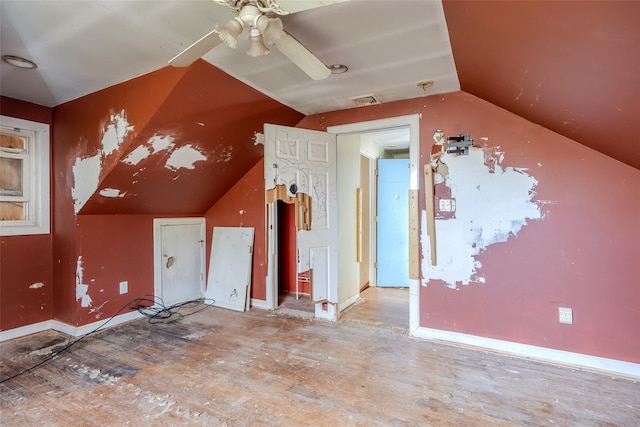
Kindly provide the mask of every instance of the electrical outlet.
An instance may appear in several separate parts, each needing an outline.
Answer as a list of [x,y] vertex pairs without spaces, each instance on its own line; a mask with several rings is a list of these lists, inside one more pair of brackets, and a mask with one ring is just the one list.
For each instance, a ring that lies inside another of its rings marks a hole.
[[128,281],[121,281],[119,284],[119,292],[120,294],[124,294],[128,293]]
[[439,199],[439,211],[442,212],[455,212],[456,208],[456,206],[455,199]]
[[559,323],[566,324],[573,324],[573,316],[572,309],[570,308],[559,307]]

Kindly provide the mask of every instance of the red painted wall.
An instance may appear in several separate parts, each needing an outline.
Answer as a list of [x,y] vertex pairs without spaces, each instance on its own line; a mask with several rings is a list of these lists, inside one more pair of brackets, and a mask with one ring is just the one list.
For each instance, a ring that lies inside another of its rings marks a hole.
[[[153,293],[153,250],[152,217],[201,216],[262,157],[262,148],[253,144],[253,137],[266,121],[292,125],[303,116],[203,61],[198,61],[188,68],[180,69],[168,67],[59,106],[54,109],[54,145],[53,149],[55,209],[54,228],[54,318],[72,325],[84,325],[115,314],[130,298]],[[101,162],[98,187],[78,213],[74,211],[73,189],[76,184],[73,168],[78,160],[98,156]],[[112,154],[104,154],[102,143],[103,134],[113,115],[123,112],[132,129]],[[183,147],[196,149],[207,158],[188,167],[171,168],[167,166],[172,153]],[[90,306],[84,308],[75,293],[79,259],[81,263],[83,283],[89,286]],[[264,204],[262,201],[256,241],[256,259],[264,266]],[[123,160],[134,150],[141,147],[147,150],[148,155],[135,165]],[[171,137],[171,148],[156,151],[149,140],[155,137]],[[110,187],[124,193],[123,197],[104,197],[99,190]],[[254,273],[264,292],[264,267],[255,266]],[[129,280],[130,291],[125,297],[118,294],[118,283]],[[264,197],[264,183],[259,186],[260,196]]]
[[207,236],[207,272],[210,258],[213,227],[254,227],[254,245],[252,271],[252,280],[251,297],[262,300],[266,300],[266,281],[267,267],[266,260],[265,219],[266,211],[264,173],[264,161],[261,160],[229,190],[222,198],[205,213]]
[[[52,277],[52,258],[51,234],[43,235],[8,236],[0,237],[0,330],[6,330],[51,319],[53,310],[52,305],[53,282]],[[51,125],[52,112],[50,108],[15,99],[0,96],[0,114],[6,116],[28,120]],[[40,282],[45,286],[38,287]],[[36,287],[29,287],[36,283]]]
[[[278,219],[279,247],[278,251],[279,257],[279,273],[280,287],[287,292],[296,292],[297,270],[297,255],[296,240],[297,234],[295,226],[295,204],[290,204],[283,202],[278,202]],[[299,292],[309,293],[308,284],[302,283],[298,285]]]
[[[328,126],[420,113],[420,136],[421,170],[431,150],[433,131],[443,129],[448,136],[464,132],[477,140],[486,136],[489,146],[500,146],[505,156],[502,165],[525,168],[538,182],[535,199],[547,201],[542,208],[545,215],[542,220],[532,221],[514,237],[491,246],[478,257],[486,282],[459,286],[459,290],[450,289],[439,281],[430,281],[420,288],[420,326],[481,336],[633,362],[640,363],[640,341],[638,333],[640,322],[640,264],[637,259],[640,252],[640,199],[636,196],[640,183],[640,171],[603,155],[464,92],[458,92],[375,106],[308,116],[297,126],[314,129],[324,129]],[[558,306],[572,307],[574,315],[574,325],[563,325],[558,322]],[[420,207],[425,210],[424,185],[420,178]]]
[[[91,307],[81,307],[81,301],[77,301],[78,324],[87,324],[113,316],[133,299],[149,294],[153,294],[154,286],[153,241],[153,215],[79,215],[78,220],[78,248],[82,258],[81,262],[83,283],[89,285],[88,295],[93,302]],[[128,281],[128,293],[119,295],[119,281]],[[120,314],[128,313],[130,309],[124,309]]]
[[[53,295],[54,307],[54,318],[70,325],[80,325],[82,319],[86,319],[89,311],[105,302],[108,298],[97,296],[93,301],[93,306],[80,310],[76,294],[76,276],[79,256],[86,263],[94,262],[88,257],[83,255],[80,238],[81,232],[91,234],[87,227],[81,229],[81,222],[75,212],[72,193],[75,183],[73,167],[77,159],[93,156],[100,152],[102,134],[112,115],[126,109],[128,123],[135,127],[120,148],[102,159],[101,180],[105,177],[119,159],[129,143],[144,126],[184,74],[184,70],[166,68],[161,70],[60,105],[53,109],[53,145],[52,149],[54,209],[53,215],[53,275],[55,286]],[[113,243],[108,239],[101,243],[109,247]],[[133,250],[129,256],[134,257],[140,255]],[[108,272],[105,281],[114,273]],[[124,245],[123,251],[130,248]]]

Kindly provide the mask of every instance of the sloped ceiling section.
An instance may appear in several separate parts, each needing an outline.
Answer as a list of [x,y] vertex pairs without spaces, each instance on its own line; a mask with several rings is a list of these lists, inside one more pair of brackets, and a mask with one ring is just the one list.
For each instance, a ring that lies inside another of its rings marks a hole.
[[640,169],[640,141],[637,122],[640,115],[640,34],[638,27],[640,16],[640,1],[501,1],[489,2],[445,0],[443,4],[461,89],[634,167]]
[[263,155],[263,146],[254,144],[255,132],[262,132],[263,123],[268,122],[290,125],[295,125],[303,115],[273,100],[207,63],[201,60],[191,66],[164,101],[151,116],[142,129],[138,130],[111,168],[101,179],[97,188],[80,209],[79,214],[203,214],[239,180]]

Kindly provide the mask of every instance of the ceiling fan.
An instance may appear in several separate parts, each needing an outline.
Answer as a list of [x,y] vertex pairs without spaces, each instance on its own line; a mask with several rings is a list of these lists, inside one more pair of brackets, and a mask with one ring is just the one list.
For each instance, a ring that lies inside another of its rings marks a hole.
[[[181,67],[188,66],[215,47],[223,42],[232,48],[236,48],[238,36],[246,29],[249,33],[249,47],[246,53],[250,56],[255,57],[269,54],[269,46],[275,47],[310,77],[315,80],[321,80],[326,78],[331,74],[331,70],[305,47],[283,29],[283,24],[278,16],[286,15],[290,13],[282,8],[276,0],[210,0],[216,3],[227,6],[238,14],[224,25],[216,24],[213,30],[195,42],[168,62],[170,66]],[[307,9],[329,3],[336,3],[346,0],[320,1],[311,1],[307,0],[299,10]]]

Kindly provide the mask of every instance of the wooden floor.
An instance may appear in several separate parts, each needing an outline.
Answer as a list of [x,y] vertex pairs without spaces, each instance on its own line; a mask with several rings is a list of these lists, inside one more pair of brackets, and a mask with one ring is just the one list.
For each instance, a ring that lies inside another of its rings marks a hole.
[[395,329],[402,333],[407,333],[409,325],[409,288],[387,288],[369,287],[360,293],[360,299],[344,311],[341,315],[341,322],[355,326],[358,324],[369,326],[376,326]]
[[[34,371],[0,384],[0,425],[5,426],[164,426],[187,425],[220,426],[489,426],[501,425],[640,426],[640,386],[638,382],[416,339],[373,326],[376,321],[367,321],[370,327],[360,327],[364,321],[328,322],[305,319],[256,309],[246,313],[208,307],[177,322],[152,324],[142,319],[88,336]],[[0,344],[0,380],[43,359],[69,338],[57,332],[45,332]],[[367,305],[367,300],[349,309],[348,317],[358,317],[354,311]]]

